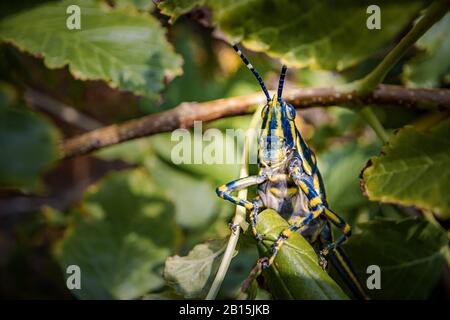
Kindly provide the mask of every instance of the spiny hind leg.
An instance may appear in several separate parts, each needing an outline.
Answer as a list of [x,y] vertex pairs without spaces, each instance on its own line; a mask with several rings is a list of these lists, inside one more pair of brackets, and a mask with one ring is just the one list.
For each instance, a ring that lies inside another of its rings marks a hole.
[[330,253],[329,252],[340,246],[350,237],[352,233],[352,229],[350,225],[343,219],[338,215],[329,209],[330,208],[324,207],[324,213],[327,219],[328,220],[341,230],[343,234],[336,240],[326,245],[324,249],[320,252],[319,256],[326,260],[326,256]]
[[343,232],[343,234],[338,240],[326,245],[324,249],[319,254],[320,263],[323,268],[326,268],[327,261],[326,257],[330,251],[338,247],[351,236],[351,226],[337,214],[330,210],[322,197],[314,185],[309,176],[302,172],[298,161],[293,161],[289,168],[292,179],[308,198],[308,206],[312,212],[318,211],[325,216],[327,220],[333,224]]

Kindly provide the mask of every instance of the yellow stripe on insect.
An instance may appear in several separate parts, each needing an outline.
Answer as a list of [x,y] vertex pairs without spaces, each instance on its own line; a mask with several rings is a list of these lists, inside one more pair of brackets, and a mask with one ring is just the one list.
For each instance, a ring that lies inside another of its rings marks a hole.
[[277,152],[277,157],[279,161],[283,159],[284,155],[284,154],[283,150],[279,149]]
[[300,216],[296,216],[294,217],[289,219],[288,222],[290,224],[295,224],[299,222],[304,219],[304,218]]
[[227,190],[228,190],[226,186],[227,185],[222,185],[218,188],[219,194],[218,192],[219,197],[223,199]]
[[360,292],[364,293],[364,289],[361,286],[358,280],[355,276],[353,272],[352,272],[344,258],[343,258],[337,250],[335,250],[333,251],[336,257],[339,261],[341,265],[345,270],[351,279],[352,283],[357,287]]
[[[282,128],[281,113],[281,109],[277,109],[276,114],[276,121],[277,125],[276,130],[276,135],[279,137],[283,137],[284,135]],[[274,99],[276,99],[276,96],[274,96]]]
[[309,193],[309,190],[307,185],[302,181],[300,181],[299,184],[299,186],[306,195],[310,194]]
[[345,224],[345,226],[343,230],[344,235],[345,234],[348,234],[351,230],[351,226],[349,224]]
[[292,235],[293,231],[289,229],[287,229],[283,231],[282,234],[284,236],[288,238],[289,237]]
[[282,196],[282,191],[279,189],[275,187],[272,187],[268,190],[274,195],[280,197]]
[[302,163],[305,170],[308,175],[311,175],[312,173],[312,168],[308,162],[303,156],[302,159],[303,157],[303,161]]
[[317,209],[312,212],[313,214],[313,219],[317,218],[322,212],[322,209],[320,208],[318,209]]
[[330,210],[326,208],[325,208],[327,216],[328,217],[332,220],[337,223],[341,222],[340,221],[339,217]]
[[[251,228],[252,234],[256,237],[258,233],[257,232],[256,225],[255,227],[252,223]],[[249,216],[251,222],[252,221],[253,221],[255,217],[255,213],[256,214],[252,209]]]
[[246,177],[248,178],[244,178],[239,181],[239,184],[244,184],[253,182],[253,178],[251,177]]
[[300,138],[298,138],[297,143],[297,148],[301,157],[302,161],[302,165],[305,171],[308,175],[311,175],[312,173],[312,169],[310,165],[306,159],[305,158],[302,147],[300,142]]
[[315,196],[317,197],[312,198],[309,203],[310,203],[311,208],[312,207],[316,207],[315,206],[322,203],[321,197],[319,196]]
[[252,203],[247,202],[247,203],[244,204],[244,207],[248,210],[254,209],[252,208],[254,207]]
[[270,109],[267,113],[267,118],[266,122],[267,124],[265,128],[264,129],[263,135],[266,136],[268,136],[270,132],[269,133],[270,127],[270,125],[269,125],[271,121],[272,115],[272,113]]
[[292,139],[295,139],[296,137],[296,128],[294,122],[289,122],[290,127],[291,131]]
[[278,174],[271,176],[268,178],[270,182],[274,182],[285,181],[283,180],[288,179],[290,178],[289,175],[282,173],[280,174]]
[[313,164],[316,164],[317,162],[317,160],[315,155],[312,151],[311,153],[311,157]]
[[315,174],[313,182],[314,184],[314,188],[319,191],[322,192],[321,188],[320,187],[320,182],[317,174],[316,176]]

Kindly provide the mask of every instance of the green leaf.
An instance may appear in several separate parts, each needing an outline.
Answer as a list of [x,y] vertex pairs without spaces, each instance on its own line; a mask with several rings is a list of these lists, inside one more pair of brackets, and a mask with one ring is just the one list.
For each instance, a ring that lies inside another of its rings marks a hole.
[[450,134],[450,120],[447,119],[427,133],[417,131],[411,126],[406,126],[391,137],[387,145],[382,148],[382,155],[372,158],[362,174],[364,190],[370,200],[399,204],[407,206],[416,206],[421,209],[430,210],[436,213],[444,219],[450,218],[450,178],[450,142],[448,138]]
[[[0,107],[0,148],[1,152],[0,163],[0,187],[24,188],[30,190],[35,189],[38,184],[40,175],[44,173],[58,159],[58,149],[57,144],[59,140],[59,133],[47,119],[20,105],[12,106],[7,106],[3,103]],[[3,102],[7,102],[4,97]]]
[[[174,44],[176,52],[183,56],[183,76],[178,77],[167,86],[164,92],[164,102],[155,109],[153,103],[144,109],[155,112],[171,108],[187,101],[195,101],[200,102],[247,94],[251,93],[259,89],[259,85],[249,74],[248,68],[244,65],[231,47],[226,45],[217,45],[217,40],[198,31],[198,26],[194,25],[187,19],[182,19],[170,29],[171,40]],[[258,68],[259,73],[263,76],[272,69],[264,55],[252,55],[252,61]],[[141,100],[141,106],[145,107]]]
[[176,210],[176,220],[178,224],[184,228],[191,229],[197,229],[209,224],[217,213],[217,202],[220,201],[215,192],[215,188],[208,179],[201,178],[196,178],[186,173],[179,170],[175,167],[171,167],[160,160],[155,159],[152,164],[148,165],[149,171],[157,184],[163,189],[169,198],[173,200]]
[[[343,299],[349,299],[342,290],[330,276],[319,266],[317,254],[308,242],[298,234],[294,233],[284,244],[278,254],[272,266],[264,271],[264,276],[267,280],[270,292],[277,299]],[[289,226],[287,222],[273,210],[268,209],[258,215],[258,220],[257,229],[260,233],[265,235],[264,240],[258,243],[258,249],[261,256],[269,256],[271,247],[274,242],[282,231]]]
[[406,219],[394,221],[395,220],[380,220],[382,219],[360,224],[361,232],[353,235],[345,245],[345,249],[352,258],[352,262],[356,272],[360,275],[361,279],[365,279],[369,276],[366,272],[367,267],[371,265],[379,265],[381,272],[381,289],[370,290],[370,296],[374,299],[424,299],[428,297],[439,278],[444,266],[444,255],[448,253],[448,237],[445,231],[424,220]]
[[[171,78],[181,73],[181,58],[175,54],[165,38],[163,30],[156,19],[151,16],[119,9],[114,10],[99,2],[87,0],[68,0],[60,2],[44,4],[33,9],[7,18],[0,23],[0,39],[13,44],[22,50],[44,58],[45,65],[50,68],[60,68],[68,65],[70,71],[76,78],[84,80],[105,80],[111,87],[153,97],[163,88],[164,77]],[[66,14],[66,9],[71,5],[79,5],[81,12],[81,30],[69,30],[66,26],[66,21],[71,14]]]
[[378,148],[374,145],[367,145],[355,142],[351,142],[340,146],[323,153],[318,156],[318,164],[324,181],[328,204],[338,213],[343,213],[357,208],[367,204],[369,202],[363,196],[360,189],[358,176],[370,156],[374,155]]
[[450,76],[450,39],[449,35],[450,25],[450,14],[448,14],[438,22],[417,42],[417,46],[425,52],[410,60],[404,67],[403,80],[409,87],[439,87],[446,77]]
[[78,297],[84,299],[131,299],[139,297],[150,291],[161,288],[164,284],[160,269],[166,257],[173,252],[176,242],[178,231],[174,220],[173,205],[158,193],[158,187],[142,169],[111,174],[88,191],[81,210],[76,213],[73,224],[67,231],[63,239],[57,246],[56,255],[65,275],[66,268],[70,265],[78,265],[81,269],[81,289],[71,291]]
[[138,10],[142,10],[149,11],[153,9],[155,5],[154,4],[152,0],[115,0],[113,1],[115,5],[116,6],[120,8],[133,8]]
[[211,181],[202,177],[195,176],[179,169],[177,166],[172,166],[161,160],[157,157],[152,149],[149,138],[146,138],[124,143],[107,148],[95,154],[104,159],[121,159],[134,164],[144,165],[150,175],[158,185],[164,194],[173,201],[176,211],[176,220],[179,225],[186,229],[198,229],[207,226],[217,216],[218,210],[217,205],[220,200],[214,192],[215,188]]
[[218,269],[226,247],[226,243],[222,240],[215,240],[197,245],[191,250],[187,256],[183,257],[177,256],[169,257],[166,261],[164,272],[164,277],[170,286],[174,288],[177,293],[188,299],[205,297]]
[[425,5],[426,1],[394,1],[383,0],[376,3],[381,8],[381,30],[369,30],[366,26],[366,21],[370,15],[366,13],[367,7],[374,2],[349,0],[340,1],[338,5],[331,1],[323,1],[305,0],[301,1],[241,0],[182,0],[167,0],[159,4],[162,13],[170,16],[172,21],[195,8],[205,6],[211,9],[213,23],[219,25],[220,29],[230,38],[230,42],[242,41],[249,48],[256,51],[263,51],[274,57],[279,57],[285,63],[293,67],[309,66],[330,69],[342,69],[356,64],[386,45],[400,32],[408,25],[421,8]]
[[13,106],[11,105],[17,104],[18,100],[18,94],[16,91],[15,87],[11,84],[0,80],[0,111],[2,111],[8,107]]

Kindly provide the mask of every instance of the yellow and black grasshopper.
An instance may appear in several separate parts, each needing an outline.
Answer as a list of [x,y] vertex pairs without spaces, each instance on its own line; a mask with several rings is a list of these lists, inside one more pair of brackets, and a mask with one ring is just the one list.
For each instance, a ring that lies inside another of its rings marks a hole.
[[[269,208],[276,211],[290,223],[290,227],[281,232],[277,240],[272,247],[272,255],[263,261],[262,267],[267,268],[272,264],[278,252],[285,241],[293,232],[298,232],[311,243],[318,253],[320,263],[325,269],[328,257],[357,298],[366,298],[365,293],[340,245],[351,235],[351,227],[340,217],[328,208],[324,187],[315,156],[300,134],[295,123],[296,109],[282,99],[282,93],[287,67],[282,66],[277,94],[271,98],[260,76],[256,70],[242,53],[237,46],[232,46],[257,79],[267,99],[267,103],[262,110],[262,130],[259,138],[258,157],[259,174],[238,179],[217,188],[218,196],[246,208],[252,232],[256,239],[262,240],[262,236],[256,231],[256,225],[258,214],[263,208]],[[240,199],[231,193],[253,185],[257,185],[258,196],[251,201]],[[333,242],[330,223],[334,225],[342,231],[342,236]]]

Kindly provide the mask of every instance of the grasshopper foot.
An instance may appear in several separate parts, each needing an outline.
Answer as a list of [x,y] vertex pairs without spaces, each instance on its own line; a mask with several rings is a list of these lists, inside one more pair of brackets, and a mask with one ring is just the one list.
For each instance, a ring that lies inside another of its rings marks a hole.
[[237,224],[233,224],[235,223],[230,222],[228,225],[230,229],[233,233],[234,234],[235,234],[239,227],[239,225]]
[[323,270],[326,270],[328,263],[328,261],[326,257],[328,253],[328,250],[325,249],[325,250],[320,251],[318,255],[319,257],[319,265],[321,266]]
[[256,233],[255,235],[255,239],[258,241],[262,241],[264,239],[264,235],[260,234],[261,233]]
[[267,269],[270,265],[270,259],[267,257],[263,257],[258,260],[257,264],[261,266],[262,271],[263,270]]

